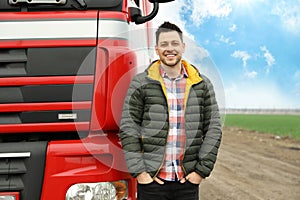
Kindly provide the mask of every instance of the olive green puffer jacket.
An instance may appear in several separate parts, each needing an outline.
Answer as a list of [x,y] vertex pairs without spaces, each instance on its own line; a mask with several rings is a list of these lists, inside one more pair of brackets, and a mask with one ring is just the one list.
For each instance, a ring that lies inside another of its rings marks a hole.
[[[142,172],[147,171],[153,178],[157,175],[163,163],[164,159],[169,127],[168,107],[167,102],[165,85],[159,71],[160,65],[160,60],[152,63],[146,71],[135,76],[129,88],[127,95],[125,99],[120,127],[120,136],[125,156],[128,169],[132,176],[135,177]],[[182,166],[186,175],[194,171],[204,178],[210,175],[215,163],[222,136],[220,114],[211,82],[204,76],[200,75],[197,69],[185,61],[181,61],[189,76],[186,81],[185,110],[186,151],[183,159]]]

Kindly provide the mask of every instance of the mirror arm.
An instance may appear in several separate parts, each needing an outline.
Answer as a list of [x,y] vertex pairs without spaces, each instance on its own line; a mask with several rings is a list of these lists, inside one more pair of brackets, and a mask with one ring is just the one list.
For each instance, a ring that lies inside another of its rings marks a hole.
[[136,7],[129,7],[130,17],[131,17],[131,21],[135,22],[137,24],[141,24],[151,20],[157,15],[159,8],[159,3],[156,1],[154,1],[153,4],[154,6],[152,11],[149,15],[145,16],[142,16],[141,13],[140,9]]

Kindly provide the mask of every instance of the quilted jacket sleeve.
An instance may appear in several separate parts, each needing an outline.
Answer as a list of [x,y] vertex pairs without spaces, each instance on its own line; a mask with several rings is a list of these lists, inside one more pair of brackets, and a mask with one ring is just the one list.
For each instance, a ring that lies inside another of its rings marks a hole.
[[208,177],[213,169],[216,161],[217,157],[218,150],[221,142],[222,134],[222,128],[220,115],[218,105],[216,99],[215,94],[212,83],[204,76],[205,83],[206,81],[206,86],[204,94],[204,126],[203,130],[204,134],[204,140],[199,153],[199,161],[196,167],[196,172],[200,174],[204,178]]
[[127,166],[130,173],[134,178],[142,172],[146,171],[143,159],[142,151],[141,146],[141,141],[140,132],[142,120],[144,106],[143,105],[143,98],[141,92],[141,82],[139,76],[136,76],[131,83],[126,96],[124,104],[122,113],[122,117],[120,125],[120,137],[124,152]]

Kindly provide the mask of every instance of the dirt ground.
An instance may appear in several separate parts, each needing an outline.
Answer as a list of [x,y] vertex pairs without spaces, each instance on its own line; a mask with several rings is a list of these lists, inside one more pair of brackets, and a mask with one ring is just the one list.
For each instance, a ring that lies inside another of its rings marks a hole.
[[300,141],[297,141],[268,134],[264,134],[253,131],[247,131],[236,128],[227,128],[223,128],[223,138],[220,149],[217,162],[211,176],[206,179],[201,183],[200,190],[200,200],[300,200]]

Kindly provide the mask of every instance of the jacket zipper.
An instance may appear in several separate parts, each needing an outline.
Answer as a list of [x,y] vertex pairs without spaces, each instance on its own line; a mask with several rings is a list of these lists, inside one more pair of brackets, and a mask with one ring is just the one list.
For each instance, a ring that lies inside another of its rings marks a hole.
[[[183,165],[183,161],[185,156],[187,140],[187,135],[185,130],[186,139],[184,147],[184,151],[181,164],[180,164],[182,169],[183,169],[185,176],[188,175],[186,170],[184,166]],[[188,101],[188,99],[190,92],[191,89],[194,84],[193,83],[190,87],[190,88],[187,94],[186,93],[187,97],[186,95],[187,100],[186,101],[186,105],[184,105],[184,125],[186,124],[186,120],[185,122],[186,116],[186,109]]]
[[[153,79],[148,76],[145,77],[150,80],[155,82],[160,85],[160,86],[165,98],[166,103],[167,101],[167,98],[161,82],[158,80]],[[164,149],[164,154],[162,162],[160,166],[154,175],[153,178],[157,177],[157,176],[161,169],[164,163],[166,151],[166,143]],[[170,125],[168,128],[168,131],[166,139],[167,139],[169,135]],[[167,102],[166,105],[167,103],[168,111],[168,118],[169,116],[169,106]]]
[[[160,171],[163,166],[165,160],[166,152],[166,147],[167,143],[170,130],[170,121],[169,123],[168,130],[166,139],[166,143],[164,147],[164,154],[163,159],[160,166],[154,175],[153,178],[157,177],[157,175],[158,175]],[[168,103],[167,97],[163,89],[162,83],[159,81],[158,81],[160,85],[165,98],[165,100],[167,103],[166,102],[168,109],[168,121],[169,119],[170,109]]]

